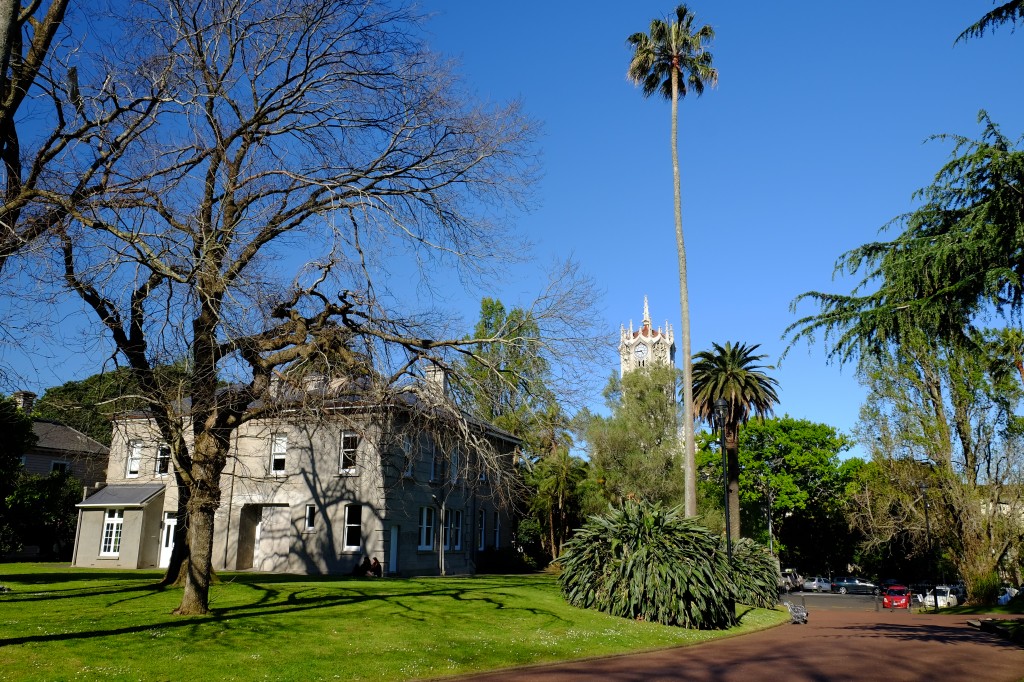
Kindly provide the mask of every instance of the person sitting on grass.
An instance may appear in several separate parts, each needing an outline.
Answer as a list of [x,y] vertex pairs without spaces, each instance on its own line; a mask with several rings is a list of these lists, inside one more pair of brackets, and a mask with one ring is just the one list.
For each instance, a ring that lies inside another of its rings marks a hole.
[[352,575],[356,577],[367,577],[371,575],[372,568],[369,556],[364,556],[361,563],[355,566],[352,571]]

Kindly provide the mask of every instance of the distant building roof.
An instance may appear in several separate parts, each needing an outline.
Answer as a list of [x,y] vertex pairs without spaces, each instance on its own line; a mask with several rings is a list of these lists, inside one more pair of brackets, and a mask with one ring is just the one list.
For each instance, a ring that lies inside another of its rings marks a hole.
[[38,440],[34,448],[36,450],[46,450],[82,454],[108,455],[110,449],[95,440],[71,427],[52,421],[36,419],[33,422],[33,431]]
[[75,506],[82,508],[103,508],[140,507],[144,506],[165,489],[164,484],[117,484],[115,485],[107,485]]

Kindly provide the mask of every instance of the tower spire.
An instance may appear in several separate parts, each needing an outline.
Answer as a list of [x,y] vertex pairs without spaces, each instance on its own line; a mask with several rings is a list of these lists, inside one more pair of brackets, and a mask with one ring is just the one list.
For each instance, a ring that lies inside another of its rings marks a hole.
[[649,330],[651,327],[651,321],[648,306],[648,298],[645,294],[644,298],[643,321],[643,327]]

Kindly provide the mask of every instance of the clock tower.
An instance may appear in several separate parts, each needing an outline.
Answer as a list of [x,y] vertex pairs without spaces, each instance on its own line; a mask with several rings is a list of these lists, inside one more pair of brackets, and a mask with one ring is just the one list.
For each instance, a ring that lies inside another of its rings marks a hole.
[[674,363],[675,346],[673,329],[666,321],[665,328],[652,328],[646,295],[644,301],[642,327],[634,332],[632,320],[628,330],[623,326],[620,332],[620,376],[636,368],[648,366],[653,363],[670,365]]

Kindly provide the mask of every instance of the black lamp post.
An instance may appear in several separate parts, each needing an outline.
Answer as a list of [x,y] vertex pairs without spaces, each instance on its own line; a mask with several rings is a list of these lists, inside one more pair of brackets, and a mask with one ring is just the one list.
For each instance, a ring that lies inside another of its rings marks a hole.
[[732,556],[731,525],[729,503],[729,477],[725,438],[725,429],[729,406],[728,402],[723,398],[719,398],[714,401],[714,412],[715,418],[721,431],[720,438],[720,445],[722,453],[723,471],[725,524],[727,557],[731,566]]

